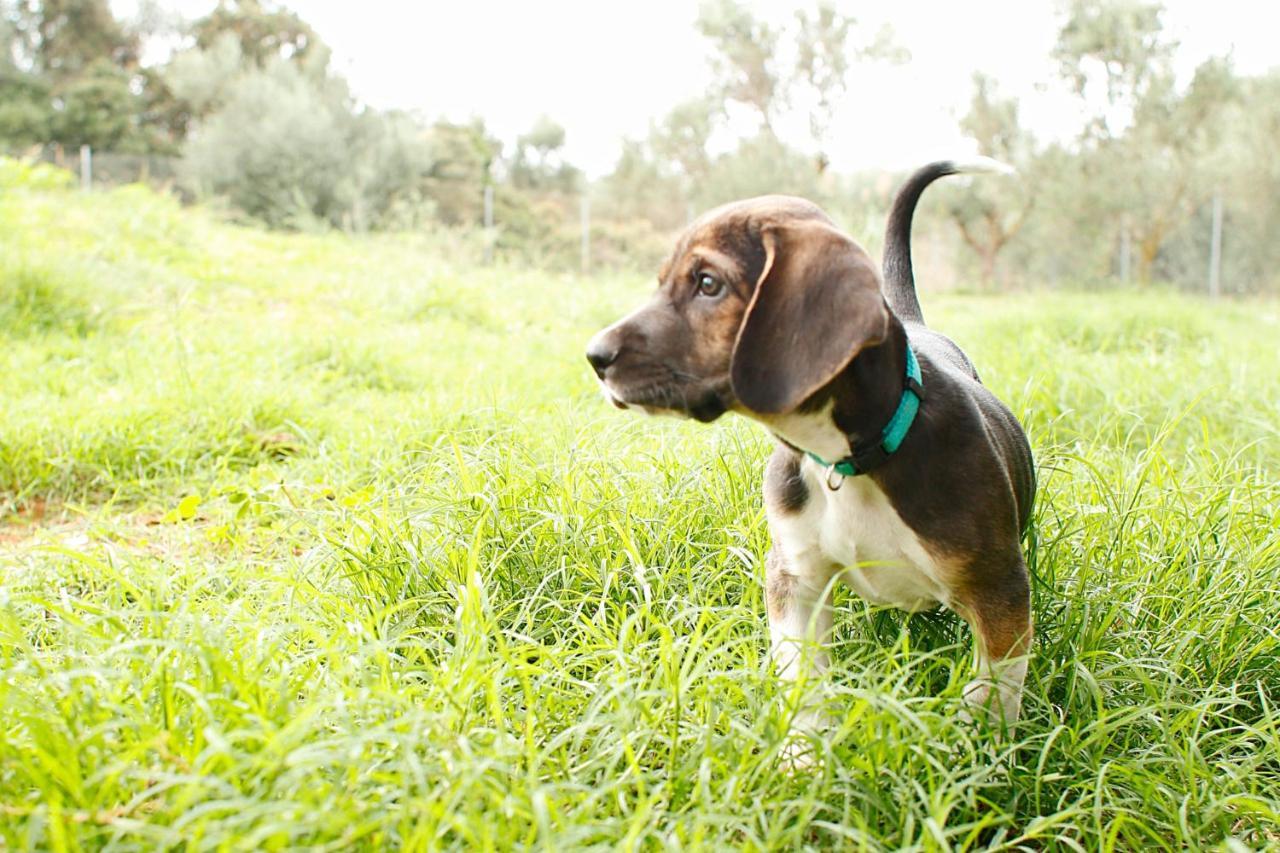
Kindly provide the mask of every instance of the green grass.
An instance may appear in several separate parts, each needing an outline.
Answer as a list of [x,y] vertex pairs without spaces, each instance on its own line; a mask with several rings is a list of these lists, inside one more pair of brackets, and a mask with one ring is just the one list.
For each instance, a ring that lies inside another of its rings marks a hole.
[[968,848],[1091,849],[1280,848],[1280,366],[1280,306],[1273,302],[1209,304],[1161,293],[924,298],[931,323],[955,336],[1030,429],[1042,484],[1030,545],[1038,637],[1017,737],[1003,740],[957,721],[970,658],[968,633],[952,615],[882,612],[840,595],[835,664],[824,698],[838,719],[815,772],[788,775],[779,754],[794,701],[769,678],[761,564],[767,541],[758,483],[769,439],[744,421],[702,426],[619,414],[599,401],[580,353],[589,334],[636,302],[650,286],[646,276],[577,277],[475,265],[449,235],[365,237],[274,235],[233,227],[137,188],[84,196],[7,164],[0,179],[0,847],[66,849],[490,848]]

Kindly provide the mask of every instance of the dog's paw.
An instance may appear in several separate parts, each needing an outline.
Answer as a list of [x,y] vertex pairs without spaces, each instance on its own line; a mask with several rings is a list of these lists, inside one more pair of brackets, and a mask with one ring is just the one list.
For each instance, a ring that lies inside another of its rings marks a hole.
[[780,758],[780,767],[787,776],[795,776],[809,773],[821,767],[822,760],[818,750],[810,737],[797,733],[792,733],[788,738],[781,751]]
[[967,724],[979,720],[993,726],[1002,726],[1011,731],[1020,717],[1021,691],[1001,686],[997,690],[990,680],[976,679],[966,685],[963,692],[964,706],[959,713],[960,719]]
[[822,760],[818,739],[831,728],[833,722],[828,715],[814,708],[805,708],[792,721],[780,755],[782,767],[788,775],[811,771],[821,766]]

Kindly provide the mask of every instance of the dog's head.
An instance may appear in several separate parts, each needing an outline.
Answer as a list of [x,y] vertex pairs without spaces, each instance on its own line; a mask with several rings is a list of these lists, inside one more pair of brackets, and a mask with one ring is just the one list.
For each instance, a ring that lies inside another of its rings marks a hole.
[[659,288],[646,305],[594,336],[586,353],[609,399],[617,406],[687,415],[708,423],[732,408],[748,414],[773,415],[794,411],[836,377],[862,349],[880,343],[888,334],[890,314],[880,288],[879,272],[863,249],[839,230],[817,206],[798,198],[767,196],[730,204],[709,212],[686,228],[659,274]]

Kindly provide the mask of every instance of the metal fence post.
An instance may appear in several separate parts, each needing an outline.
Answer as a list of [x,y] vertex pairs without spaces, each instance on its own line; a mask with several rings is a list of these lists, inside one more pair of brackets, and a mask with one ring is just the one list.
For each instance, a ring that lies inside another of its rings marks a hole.
[[484,256],[484,261],[487,265],[492,262],[493,258],[494,241],[493,226],[494,212],[493,208],[494,196],[493,185],[487,184],[484,188],[483,198]]
[[1214,193],[1212,204],[1212,215],[1211,238],[1208,278],[1209,296],[1214,299],[1220,297],[1221,283],[1221,251],[1223,208],[1222,199],[1220,193]]
[[1119,262],[1120,270],[1120,277],[1122,281],[1127,284],[1130,280],[1131,274],[1131,234],[1127,221],[1122,225],[1120,256]]
[[80,147],[80,168],[81,186],[83,191],[90,191],[92,184],[92,151],[90,146],[86,144]]
[[584,275],[589,271],[590,263],[590,197],[584,193],[581,200],[581,224],[582,228],[581,243],[581,268]]

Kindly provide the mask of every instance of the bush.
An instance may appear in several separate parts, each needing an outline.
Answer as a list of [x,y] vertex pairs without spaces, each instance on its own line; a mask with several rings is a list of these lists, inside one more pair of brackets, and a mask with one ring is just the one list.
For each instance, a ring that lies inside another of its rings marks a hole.
[[0,190],[53,190],[69,188],[74,182],[74,177],[69,171],[46,164],[0,156]]
[[373,228],[414,228],[437,213],[429,188],[439,181],[432,134],[404,114],[354,109],[345,84],[322,70],[282,59],[263,69],[247,69],[217,97],[226,99],[203,121],[187,144],[183,168],[184,183],[199,195],[223,195],[241,211],[275,228],[303,228],[322,224],[358,232]]
[[236,82],[225,107],[212,115],[189,142],[185,152],[186,175],[198,194],[223,194],[240,210],[274,227],[292,226],[314,219],[340,224],[353,206],[341,183],[350,170],[349,141],[353,130],[345,91],[325,80],[309,75],[294,63],[276,62],[263,71],[249,71]]

